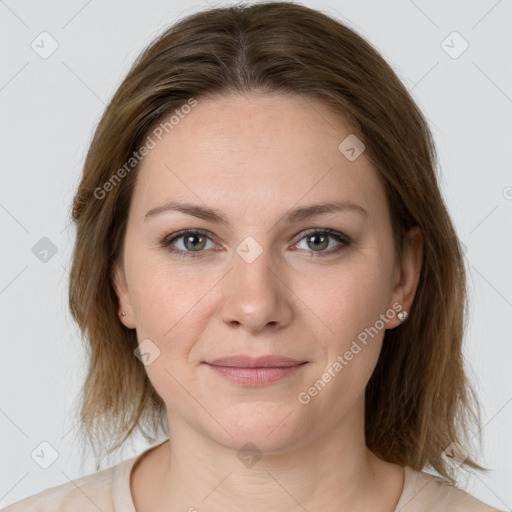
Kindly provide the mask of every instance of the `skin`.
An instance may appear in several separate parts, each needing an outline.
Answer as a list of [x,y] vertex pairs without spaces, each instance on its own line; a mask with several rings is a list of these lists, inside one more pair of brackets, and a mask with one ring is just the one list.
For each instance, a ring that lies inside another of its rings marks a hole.
[[[352,132],[347,124],[323,104],[299,96],[249,94],[225,96],[202,101],[173,128],[143,160],[130,209],[122,257],[114,279],[124,326],[136,329],[139,343],[148,338],[160,349],[160,355],[144,369],[166,406],[170,440],[145,455],[132,471],[131,488],[137,511],[183,510],[214,511],[309,510],[393,511],[403,489],[403,467],[378,459],[364,444],[364,389],[377,363],[385,330],[401,324],[395,315],[308,404],[300,404],[297,394],[310,388],[365,329],[369,327],[396,302],[409,312],[417,289],[422,259],[422,237],[418,227],[411,230],[399,264],[395,264],[390,215],[385,193],[365,153],[350,162],[337,147]],[[263,387],[248,387],[227,381],[202,363],[213,358],[240,354],[278,354],[309,362],[295,374]],[[286,210],[331,200],[348,200],[365,208],[366,216],[353,211],[329,213],[290,224],[276,223]],[[171,210],[145,219],[145,213],[172,200],[216,208],[229,218],[229,227]],[[160,245],[163,240],[184,229],[204,229],[212,235],[185,245],[185,237],[173,241],[175,250],[189,251],[181,258]],[[304,230],[330,228],[351,237],[353,243],[329,254],[340,242],[331,237],[324,245]],[[257,241],[263,252],[250,264],[235,251],[249,235]],[[237,456],[237,451],[249,441],[261,451],[262,457],[249,468]],[[199,244],[203,257],[188,257]]]

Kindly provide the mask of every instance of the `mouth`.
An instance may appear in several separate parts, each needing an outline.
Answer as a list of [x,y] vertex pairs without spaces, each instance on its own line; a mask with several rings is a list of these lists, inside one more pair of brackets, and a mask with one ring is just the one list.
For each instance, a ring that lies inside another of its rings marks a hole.
[[218,375],[230,381],[241,385],[250,386],[259,386],[271,384],[296,373],[302,368],[308,364],[308,361],[302,361],[286,357],[278,356],[270,356],[254,357],[241,355],[232,357],[220,358],[204,363],[213,370]]
[[286,356],[270,355],[256,357],[248,355],[237,355],[226,357],[218,358],[211,361],[206,361],[206,364],[217,366],[232,367],[247,368],[290,367],[297,366],[308,361],[294,359]]

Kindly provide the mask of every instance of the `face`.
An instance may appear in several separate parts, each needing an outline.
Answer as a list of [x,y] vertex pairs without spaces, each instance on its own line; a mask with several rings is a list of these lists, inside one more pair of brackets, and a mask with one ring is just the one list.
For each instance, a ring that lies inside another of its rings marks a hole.
[[[121,265],[117,270],[115,282],[125,325],[135,329],[143,352],[149,353],[146,373],[167,406],[169,422],[179,422],[226,446],[238,448],[249,438],[260,450],[277,451],[309,441],[342,424],[364,397],[364,390],[378,359],[385,329],[398,326],[397,310],[409,309],[419,273],[418,259],[408,258],[402,268],[395,265],[391,221],[384,191],[364,151],[356,160],[347,158],[338,146],[351,132],[349,127],[324,104],[294,96],[272,96],[252,94],[200,101],[150,152],[142,162],[131,203]],[[266,370],[224,368],[208,364],[219,358],[270,356],[289,357],[302,364],[285,370],[274,360]],[[337,202],[350,204],[344,208],[306,216],[306,207]],[[196,210],[157,209],[172,204],[195,205]],[[207,208],[220,218],[204,214]]]

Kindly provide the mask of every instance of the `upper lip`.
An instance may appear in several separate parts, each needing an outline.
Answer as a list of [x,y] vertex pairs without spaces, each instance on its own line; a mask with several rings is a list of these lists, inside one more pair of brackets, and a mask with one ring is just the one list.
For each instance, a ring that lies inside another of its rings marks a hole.
[[206,361],[207,364],[217,366],[242,367],[250,368],[267,367],[288,367],[297,366],[306,362],[283,356],[271,355],[255,357],[244,355],[238,355],[234,356],[218,358],[211,361]]

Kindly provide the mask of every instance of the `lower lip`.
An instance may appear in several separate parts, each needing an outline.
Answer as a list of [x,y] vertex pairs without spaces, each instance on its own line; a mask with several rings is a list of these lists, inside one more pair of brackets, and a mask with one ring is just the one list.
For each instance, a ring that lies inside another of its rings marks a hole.
[[257,368],[235,367],[207,365],[212,369],[230,381],[248,386],[260,386],[270,384],[295,373],[307,363],[303,363],[299,365],[288,367],[261,367]]

